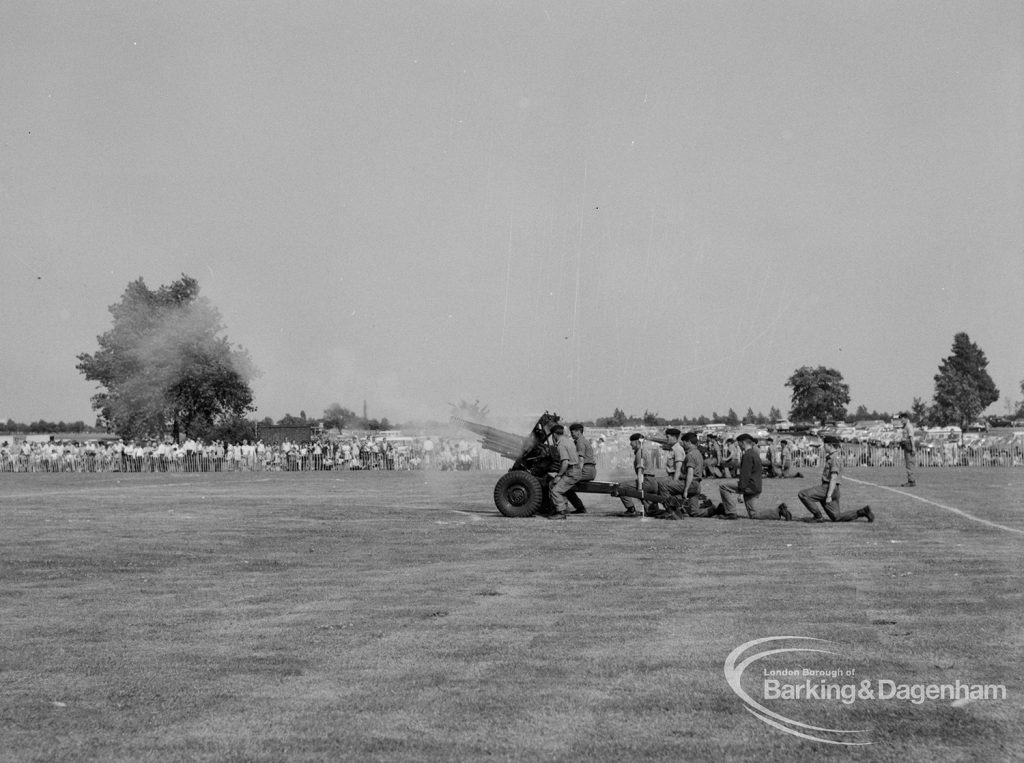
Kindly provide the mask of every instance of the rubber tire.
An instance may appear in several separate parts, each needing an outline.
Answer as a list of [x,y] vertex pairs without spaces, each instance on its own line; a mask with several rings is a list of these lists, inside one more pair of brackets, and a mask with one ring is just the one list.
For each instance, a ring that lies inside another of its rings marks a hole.
[[499,479],[494,488],[494,502],[499,512],[506,517],[519,518],[530,517],[539,511],[543,503],[543,489],[539,479],[530,473],[525,471],[516,470],[508,472]]

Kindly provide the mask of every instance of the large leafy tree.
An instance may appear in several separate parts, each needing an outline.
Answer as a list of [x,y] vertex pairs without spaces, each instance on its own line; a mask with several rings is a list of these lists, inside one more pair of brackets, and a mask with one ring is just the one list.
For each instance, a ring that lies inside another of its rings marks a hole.
[[846,416],[846,407],[850,401],[849,388],[839,371],[821,366],[814,368],[806,366],[797,369],[784,384],[792,389],[791,399],[792,403],[790,414],[792,419],[797,421],[828,420],[843,420]]
[[988,362],[984,352],[973,342],[965,332],[959,332],[954,337],[951,355],[942,360],[935,378],[934,403],[932,409],[932,417],[939,426],[955,424],[965,427],[977,418],[980,413],[999,398],[999,392],[987,371]]
[[91,401],[105,425],[123,437],[155,436],[171,432],[176,439],[181,435],[205,436],[227,421],[255,410],[249,382],[257,373],[247,352],[220,335],[224,328],[218,310],[204,297],[199,297],[199,283],[184,273],[180,279],[151,291],[141,277],[128,285],[119,302],[109,308],[113,318],[113,327],[98,337],[99,351],[78,355],[78,370],[101,387]]

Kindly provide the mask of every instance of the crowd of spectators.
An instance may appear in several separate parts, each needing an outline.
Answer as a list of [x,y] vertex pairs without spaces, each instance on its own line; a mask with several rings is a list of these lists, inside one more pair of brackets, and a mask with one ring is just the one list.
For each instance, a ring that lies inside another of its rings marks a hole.
[[381,437],[354,436],[275,444],[244,440],[240,443],[208,442],[188,438],[179,444],[166,440],[52,440],[42,441],[0,439],[0,472],[169,472],[292,471],[353,470],[402,470],[429,469],[447,471],[500,468],[501,457],[482,450],[475,441],[437,437],[387,439]]
[[[166,440],[20,440],[0,434],[0,472],[196,472],[368,470],[434,470],[443,471],[500,470],[509,468],[509,460],[482,448],[475,439],[435,436],[403,437],[366,434],[267,444],[261,441],[230,443],[185,439],[181,444]],[[919,467],[944,466],[1024,466],[1024,435],[1002,440],[949,440],[923,443],[916,449]],[[600,473],[607,474],[631,470],[630,431],[617,429],[590,431]],[[844,466],[901,467],[903,456],[896,443],[844,442],[841,452]],[[794,469],[813,468],[819,465],[821,446],[818,436],[788,436]],[[763,460],[768,458],[768,440],[763,436],[759,440]],[[645,434],[654,439],[662,435],[661,430],[651,430]],[[775,436],[773,448],[777,451],[781,438]]]

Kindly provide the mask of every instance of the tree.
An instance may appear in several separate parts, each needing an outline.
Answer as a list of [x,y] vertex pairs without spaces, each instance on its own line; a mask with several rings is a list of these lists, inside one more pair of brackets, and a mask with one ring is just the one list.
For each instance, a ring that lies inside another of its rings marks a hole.
[[344,429],[345,425],[355,421],[357,417],[355,413],[336,402],[324,410],[322,422],[324,427],[329,428],[336,428],[340,430]]
[[119,302],[108,309],[113,316],[113,328],[96,338],[100,348],[95,354],[79,353],[77,369],[89,380],[98,382],[101,389],[91,400],[105,426],[125,438],[157,437],[170,431],[177,440],[180,434],[201,437],[226,420],[255,410],[249,382],[257,373],[247,352],[220,335],[224,328],[218,310],[199,293],[198,281],[184,274],[179,280],[153,291],[148,288],[142,278],[129,283]]
[[782,415],[780,410],[776,406],[771,406],[768,416],[770,422],[777,422],[782,420]]
[[745,425],[751,424],[755,422],[756,418],[755,414],[752,407],[748,407],[748,409],[741,422]]
[[951,355],[943,360],[934,378],[935,386],[933,415],[938,426],[957,424],[964,428],[973,421],[990,405],[999,399],[999,392],[986,369],[988,364],[985,354],[969,337],[965,332],[959,332],[954,337]]
[[790,415],[793,420],[802,421],[819,420],[823,422],[831,420],[844,420],[846,416],[846,407],[850,402],[849,387],[844,381],[839,371],[821,366],[814,368],[805,366],[796,370],[786,382],[785,386],[792,387],[792,406]]
[[737,426],[740,424],[740,420],[738,416],[735,411],[730,407],[725,418],[725,423],[730,426]]
[[623,427],[627,424],[628,418],[625,412],[616,406],[611,417],[601,418],[597,419],[597,426],[606,427]]
[[912,421],[916,423],[924,423],[930,419],[930,413],[928,405],[919,397],[914,397],[910,411]]
[[228,443],[241,443],[244,439],[254,443],[257,438],[257,427],[252,421],[241,415],[225,416],[209,429],[205,434],[207,438]]

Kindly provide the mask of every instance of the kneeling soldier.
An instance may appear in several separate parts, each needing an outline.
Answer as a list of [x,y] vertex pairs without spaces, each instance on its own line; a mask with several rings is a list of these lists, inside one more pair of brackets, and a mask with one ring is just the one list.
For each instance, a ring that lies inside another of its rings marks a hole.
[[742,451],[739,478],[737,482],[721,484],[719,488],[722,504],[722,516],[727,519],[738,519],[736,495],[742,495],[747,513],[750,519],[763,520],[790,519],[789,512],[782,507],[772,510],[758,508],[757,503],[762,491],[763,466],[755,437],[743,432],[736,439]]
[[838,452],[840,441],[837,437],[829,435],[823,438],[824,456],[824,465],[819,486],[803,489],[798,494],[799,499],[811,514],[812,518],[806,521],[825,522],[820,509],[822,508],[832,522],[847,522],[863,517],[869,522],[874,522],[874,516],[869,505],[855,511],[842,513],[840,505],[840,489],[841,465]]
[[[635,483],[621,483],[620,487],[635,487],[637,491],[651,493],[658,493],[657,462],[654,453],[647,444],[644,437],[641,433],[635,433],[630,436],[630,446],[633,451],[633,466],[636,476]],[[642,515],[636,510],[639,506],[646,514],[646,503],[640,498],[635,498],[625,495],[620,495],[620,499],[627,510],[620,516],[635,517]]]

